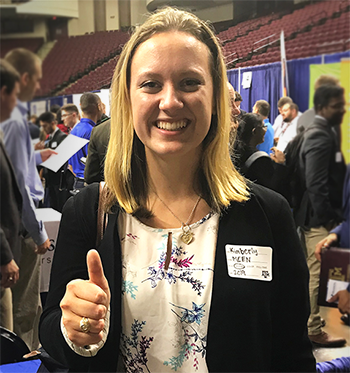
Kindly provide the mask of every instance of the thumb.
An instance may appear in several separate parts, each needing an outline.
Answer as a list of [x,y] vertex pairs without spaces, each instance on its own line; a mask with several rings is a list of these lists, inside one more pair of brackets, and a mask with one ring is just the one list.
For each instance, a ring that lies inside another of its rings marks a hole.
[[91,282],[98,286],[104,291],[108,294],[108,298],[110,293],[109,290],[108,282],[104,274],[102,263],[99,255],[97,251],[95,250],[90,250],[87,254],[87,265],[89,277],[90,282]]

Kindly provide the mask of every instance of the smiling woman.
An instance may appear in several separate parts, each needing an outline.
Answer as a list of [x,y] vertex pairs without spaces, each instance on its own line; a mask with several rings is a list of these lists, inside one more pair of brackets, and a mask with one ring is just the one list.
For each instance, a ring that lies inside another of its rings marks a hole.
[[[63,212],[52,272],[50,290],[42,318],[40,332],[42,345],[54,358],[74,371],[155,372],[314,371],[315,365],[306,328],[308,313],[307,268],[286,201],[273,192],[252,184],[249,189],[245,180],[232,165],[228,147],[231,120],[226,71],[219,43],[209,26],[190,13],[172,8],[165,8],[153,14],[134,34],[124,48],[115,70],[112,93],[111,132],[105,167],[106,188],[100,197],[98,184],[86,187],[67,203]],[[97,213],[99,201],[104,201],[106,189],[108,221],[102,240],[94,252],[97,235]]]

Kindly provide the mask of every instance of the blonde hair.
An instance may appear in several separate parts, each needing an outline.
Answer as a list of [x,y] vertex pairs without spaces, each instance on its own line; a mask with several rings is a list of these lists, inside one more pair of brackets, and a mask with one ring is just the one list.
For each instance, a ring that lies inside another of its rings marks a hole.
[[116,203],[128,213],[139,215],[147,213],[148,182],[146,161],[144,147],[134,131],[129,90],[131,60],[138,46],[156,34],[172,31],[189,33],[207,46],[209,50],[211,73],[213,81],[215,106],[216,113],[212,117],[212,121],[209,132],[203,142],[203,153],[197,176],[199,193],[213,210],[218,212],[229,205],[231,201],[244,202],[250,197],[245,180],[236,170],[231,161],[229,151],[230,112],[226,70],[220,45],[213,32],[207,24],[192,14],[172,7],[166,7],[151,15],[144,24],[137,28],[123,49],[114,73],[112,86],[111,113],[111,135],[105,163],[105,179],[109,189],[108,208]]

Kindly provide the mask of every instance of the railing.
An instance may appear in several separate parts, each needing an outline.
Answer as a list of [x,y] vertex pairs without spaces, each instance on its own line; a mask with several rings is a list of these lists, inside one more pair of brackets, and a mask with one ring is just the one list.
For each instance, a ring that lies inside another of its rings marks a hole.
[[[269,41],[270,39],[276,35],[276,33],[274,33],[253,43],[251,49],[253,53],[257,51],[270,45],[271,45],[277,41],[279,41],[279,37],[276,39],[272,41]],[[264,43],[264,44],[255,48],[254,46],[259,44],[262,43],[263,41]],[[266,41],[268,42],[265,43],[265,41]]]

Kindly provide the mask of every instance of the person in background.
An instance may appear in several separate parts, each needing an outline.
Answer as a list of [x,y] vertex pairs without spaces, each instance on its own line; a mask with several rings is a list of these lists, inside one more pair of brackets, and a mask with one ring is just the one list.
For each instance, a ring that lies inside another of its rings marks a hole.
[[38,348],[38,324],[41,312],[40,289],[40,268],[41,262],[40,255],[45,253],[50,246],[50,242],[43,224],[36,216],[35,209],[44,196],[44,191],[36,166],[45,160],[55,152],[50,149],[45,149],[39,152],[34,153],[27,121],[27,102],[33,99],[35,93],[40,86],[41,72],[41,59],[33,53],[25,49],[19,48],[11,51],[5,56],[5,60],[15,68],[20,75],[20,92],[18,96],[18,102],[9,119],[1,123],[0,127],[4,134],[4,143],[15,172],[23,200],[22,217],[23,229],[21,241],[21,259],[19,265],[21,273],[20,279],[12,289],[13,303],[14,332],[26,343],[31,350]]
[[63,124],[67,127],[69,132],[78,124],[80,120],[80,116],[79,111],[76,105],[72,104],[67,104],[61,107],[61,118],[63,122]]
[[[231,118],[226,68],[221,47],[210,26],[191,13],[168,7],[153,13],[145,23],[137,29],[124,48],[118,61],[112,84],[111,131],[105,166],[106,193],[99,194],[99,184],[88,185],[65,203],[51,275],[50,289],[40,328],[40,339],[45,350],[56,360],[72,370],[96,372],[137,371],[170,372],[315,371],[315,363],[306,327],[308,315],[307,268],[287,202],[276,193],[253,183],[248,185],[232,164],[228,147]],[[263,250],[272,263],[254,279],[234,259],[246,245],[262,258]],[[101,242],[97,244],[97,225],[104,221],[97,218],[97,205],[106,200],[104,211],[108,211],[108,223]]]
[[345,165],[333,127],[341,124],[345,111],[344,89],[338,86],[322,85],[316,91],[314,97],[314,104],[316,115],[313,122],[304,133],[304,138],[300,149],[299,160],[300,179],[305,183],[305,189],[301,202],[293,209],[296,225],[301,228],[301,238],[305,245],[307,253],[307,263],[309,268],[310,278],[309,288],[311,307],[311,313],[308,324],[309,338],[318,347],[335,347],[343,346],[347,341],[342,338],[336,338],[323,331],[318,302],[319,279],[320,273],[320,264],[315,255],[316,244],[328,236],[329,232],[337,226],[342,220],[342,193],[345,174]]
[[298,106],[294,103],[286,103],[282,108],[281,113],[283,120],[281,127],[274,131],[274,136],[275,136],[274,140],[277,149],[283,152],[287,146],[290,141],[296,136],[297,132],[296,130],[297,126],[297,121],[301,114],[299,111]]
[[258,151],[257,146],[263,143],[267,129],[267,125],[264,123],[263,118],[260,114],[253,114],[249,113],[244,116],[239,125],[237,135],[234,152],[235,161],[234,163],[243,175],[250,180],[267,187],[271,187],[271,183],[274,170],[272,161],[265,151]]
[[241,109],[240,106],[243,100],[242,97],[239,92],[235,91],[235,103],[237,107],[240,111],[240,112],[237,116],[238,122],[246,113],[247,115],[247,112]]
[[[283,106],[288,103],[292,103],[293,101],[290,97],[286,96],[280,98],[277,104],[278,108],[279,114],[276,118],[274,122],[273,127],[275,133],[280,130],[283,124],[282,109]],[[274,145],[276,145],[275,143]]]
[[258,100],[253,107],[253,113],[259,114],[263,119],[263,121],[266,126],[266,131],[263,143],[257,145],[257,149],[260,151],[265,151],[269,156],[272,152],[272,148],[274,144],[274,131],[272,126],[268,118],[268,117],[270,113],[270,106],[268,102],[264,100]]
[[[96,93],[85,93],[81,96],[80,101],[82,117],[79,123],[75,125],[71,132],[72,135],[90,140],[91,132],[95,126],[97,121],[101,118],[102,112],[102,108],[100,98]],[[73,188],[76,191],[84,187],[84,176],[85,164],[88,153],[88,144],[87,144],[71,157],[68,162],[70,168],[75,177],[75,180]],[[62,108],[62,112],[67,111]]]
[[52,105],[50,107],[50,112],[54,114],[56,118],[57,112],[61,109],[60,105],[56,104]]
[[[298,118],[297,125],[297,133],[303,132],[306,129],[310,126],[313,121],[316,114],[315,112],[315,108],[313,107],[306,111]],[[315,81],[314,88],[315,92],[321,85],[339,85],[339,82],[340,83],[338,79],[331,75],[322,75]]]
[[[45,180],[45,187],[47,188],[49,197],[49,203],[50,207],[62,213],[63,206],[67,199],[66,191],[61,190],[60,186],[62,185],[62,179],[64,172],[64,166],[62,166],[57,172],[53,172],[52,170],[44,168],[43,173],[43,177]],[[40,125],[43,129],[48,135],[48,137],[45,143],[45,148],[56,149],[66,137],[67,135],[62,132],[57,126],[55,116],[52,112],[46,112],[41,114],[39,118]]]
[[[321,251],[327,249],[333,246],[337,246],[341,248],[346,248],[350,249],[350,164],[347,165],[347,170],[344,182],[343,195],[343,221],[331,231],[329,235],[317,243],[315,251],[315,255],[318,261],[321,261]],[[350,304],[350,284],[346,290],[340,291],[327,301],[332,302],[338,301],[338,307],[340,312],[343,313],[342,320],[349,326]]]
[[110,135],[110,119],[92,129],[90,141],[88,147],[88,155],[85,168],[84,175],[84,179],[87,184],[104,181],[104,169],[105,159],[107,151]]
[[28,126],[29,124],[30,135],[33,140],[38,139],[39,139],[40,133],[40,129],[38,125],[36,124],[37,122],[37,117],[36,115],[32,115],[29,117]]
[[56,119],[57,127],[64,133],[68,135],[69,133],[69,129],[63,123],[63,121],[61,115],[61,109],[59,109],[56,114]]
[[[10,288],[14,286],[17,282],[20,274],[18,265],[20,261],[21,244],[20,237],[21,212],[22,208],[22,198],[11,162],[8,156],[2,140],[2,132],[0,129],[0,193],[1,197],[0,210],[0,284],[1,288],[0,293],[0,325],[8,330],[13,331],[13,322],[12,293]],[[17,99],[20,89],[20,78],[18,73],[8,62],[0,59],[0,82],[1,86],[0,95],[0,122],[7,120],[10,116],[17,103]]]
[[110,119],[106,114],[106,107],[104,103],[102,101],[101,103],[102,113],[101,118],[97,121],[96,126],[100,125],[101,124],[109,119]]

